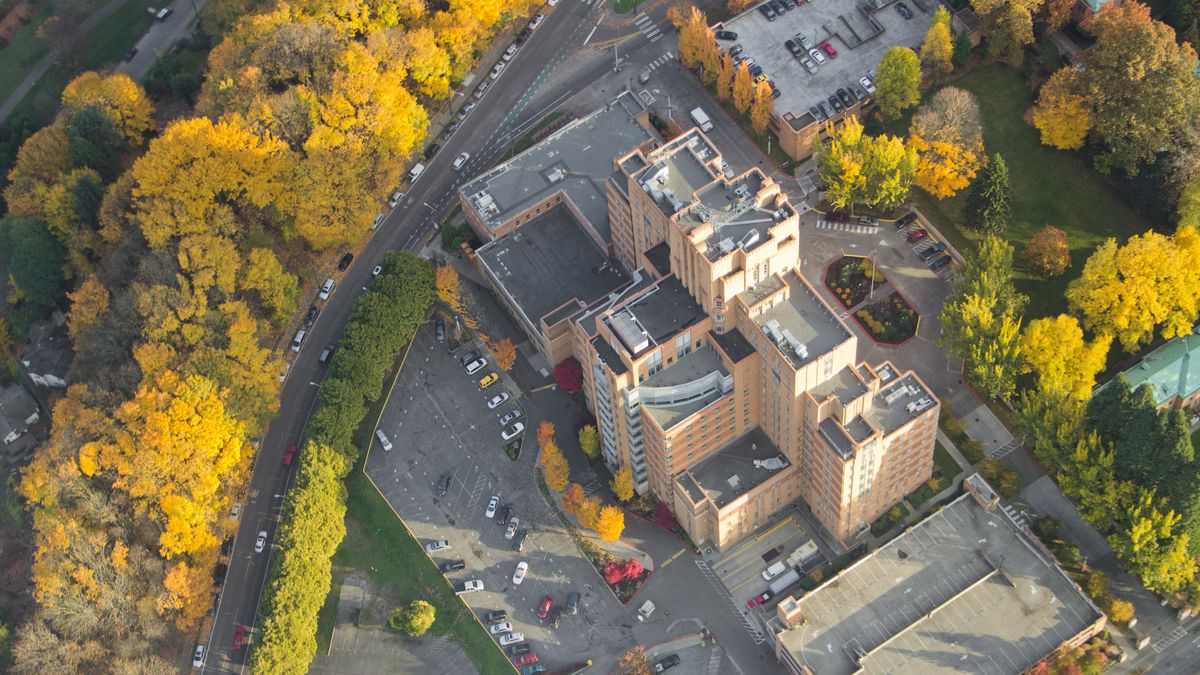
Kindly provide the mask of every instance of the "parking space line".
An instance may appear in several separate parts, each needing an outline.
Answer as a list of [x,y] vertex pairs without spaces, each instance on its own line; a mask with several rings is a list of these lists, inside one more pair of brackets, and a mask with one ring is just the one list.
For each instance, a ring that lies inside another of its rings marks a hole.
[[738,546],[722,557],[722,560],[730,558],[739,554],[746,548],[760,541],[782,527],[794,521],[794,516],[789,516],[753,539],[749,540]]

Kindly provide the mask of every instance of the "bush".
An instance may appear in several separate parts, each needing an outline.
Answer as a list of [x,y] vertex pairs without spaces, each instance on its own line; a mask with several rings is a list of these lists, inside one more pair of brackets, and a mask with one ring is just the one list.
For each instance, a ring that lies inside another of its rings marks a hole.
[[986,455],[986,446],[981,442],[970,438],[958,445],[960,452],[973,464],[977,463],[985,459]]
[[433,605],[423,600],[414,600],[406,607],[398,607],[393,609],[389,617],[389,626],[394,629],[403,632],[410,637],[415,638],[424,635],[436,620],[436,611]]
[[1045,543],[1053,542],[1059,535],[1061,524],[1057,519],[1046,516],[1039,518],[1032,523],[1032,531]]
[[1087,576],[1086,587],[1089,596],[1095,601],[1099,601],[1105,598],[1109,595],[1109,577],[1102,572],[1096,571]]
[[558,386],[568,393],[576,393],[581,391],[583,374],[582,369],[579,363],[575,358],[571,357],[563,361],[556,365],[553,371],[553,377]]
[[1122,624],[1126,624],[1133,619],[1135,612],[1132,604],[1123,600],[1116,599],[1111,602],[1108,610],[1109,616],[1112,620]]
[[1014,471],[1010,469],[1001,461],[993,458],[986,458],[980,465],[980,472],[1006,499],[1013,499],[1020,491],[1020,484],[1019,475]]
[[1078,546],[1064,542],[1060,542],[1051,549],[1055,556],[1063,565],[1070,566],[1075,566],[1082,562],[1082,555]]

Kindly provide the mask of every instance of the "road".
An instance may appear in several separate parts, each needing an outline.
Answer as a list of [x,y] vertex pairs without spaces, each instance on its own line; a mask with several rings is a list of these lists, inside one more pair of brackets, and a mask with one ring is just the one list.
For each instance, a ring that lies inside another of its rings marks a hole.
[[[402,203],[388,215],[363,252],[342,276],[292,366],[282,389],[280,411],[266,434],[257,457],[210,636],[205,641],[208,653],[203,673],[241,672],[251,649],[231,650],[236,625],[254,626],[284,498],[293,476],[281,463],[286,446],[301,443],[304,428],[315,407],[324,369],[316,363],[321,347],[338,340],[358,294],[371,280],[371,270],[389,250],[418,250],[456,198],[455,188],[464,180],[488,168],[540,117],[608,72],[612,65],[604,53],[581,49],[599,19],[602,5],[570,0],[559,4],[513,59],[457,133],[443,146],[414,185],[410,186]],[[539,94],[538,89],[564,60],[581,54],[586,58],[570,60],[579,67],[566,78],[556,77],[558,90]],[[639,35],[623,49],[623,55],[635,56],[639,50],[662,49]],[[263,529],[270,535],[266,553],[253,553],[255,535]],[[454,172],[449,165],[464,150],[473,156],[461,172]],[[468,95],[475,90],[480,76],[461,88]],[[479,71],[485,78],[491,64],[482,62]],[[430,129],[431,139],[441,131]]]
[[140,81],[149,71],[159,54],[190,33],[193,26],[193,20],[207,0],[174,0],[164,6],[174,9],[164,21],[156,21],[139,40],[135,45],[137,52],[132,60],[122,62],[117,68],[118,71],[127,73],[136,81]]

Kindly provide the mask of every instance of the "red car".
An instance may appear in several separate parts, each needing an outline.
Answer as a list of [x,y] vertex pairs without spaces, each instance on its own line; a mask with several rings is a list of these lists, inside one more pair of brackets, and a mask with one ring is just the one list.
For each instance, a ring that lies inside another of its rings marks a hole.
[[538,607],[537,614],[540,619],[545,619],[551,609],[553,602],[551,596],[547,595],[543,599]]
[[765,603],[771,599],[774,595],[769,591],[767,591],[746,601],[748,609],[752,609]]
[[911,244],[916,242],[928,236],[927,230],[922,229],[916,229],[910,233],[907,237],[907,241]]
[[827,41],[820,43],[819,47],[831,58],[836,58],[838,51]]
[[526,654],[515,658],[514,657],[513,662],[515,666],[519,667],[531,665],[538,663],[539,659],[535,652]]
[[288,448],[284,456],[283,461],[283,466],[290,466],[298,449],[296,445],[292,445],[288,447]]
[[245,646],[248,631],[244,626],[238,625],[235,629],[235,633],[233,643],[233,649],[240,649]]

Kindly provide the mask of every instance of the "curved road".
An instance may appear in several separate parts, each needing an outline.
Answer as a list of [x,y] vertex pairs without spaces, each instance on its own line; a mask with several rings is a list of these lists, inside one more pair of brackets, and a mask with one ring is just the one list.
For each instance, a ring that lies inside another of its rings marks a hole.
[[[417,182],[410,186],[402,203],[388,215],[367,246],[343,275],[294,361],[282,390],[280,411],[267,432],[254,464],[249,493],[243,507],[211,633],[206,640],[205,673],[242,673],[254,643],[240,650],[231,649],[236,625],[253,627],[266,579],[284,497],[292,481],[291,471],[281,463],[286,447],[301,444],[303,430],[316,405],[319,386],[326,373],[316,360],[322,347],[338,340],[359,292],[370,282],[372,269],[389,250],[419,250],[457,197],[456,188],[466,179],[492,167],[515,140],[545,114],[607,73],[612,67],[607,52],[588,50],[594,58],[587,58],[542,110],[526,111],[550,73],[568,57],[579,52],[601,18],[603,1],[593,0],[594,8],[582,0],[562,0],[516,55],[453,137],[445,143]],[[622,57],[653,47],[641,34],[622,47]],[[268,531],[268,548],[256,555],[252,548],[258,531]],[[463,150],[473,156],[459,174],[449,164]],[[491,67],[481,62],[474,82],[462,88],[469,96]]]

